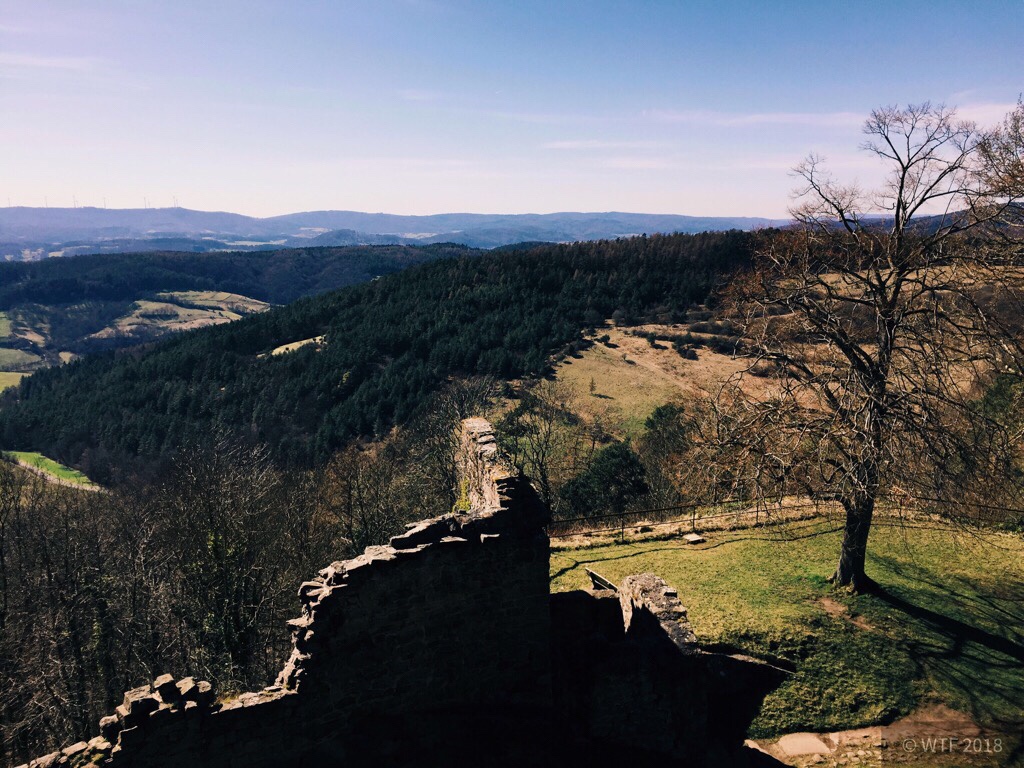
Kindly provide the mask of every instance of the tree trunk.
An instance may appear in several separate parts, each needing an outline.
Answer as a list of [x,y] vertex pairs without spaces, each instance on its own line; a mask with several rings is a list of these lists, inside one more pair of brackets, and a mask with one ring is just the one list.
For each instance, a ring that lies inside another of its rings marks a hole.
[[835,572],[831,579],[834,585],[851,588],[856,592],[870,591],[877,585],[865,574],[866,549],[875,503],[875,498],[867,493],[845,502],[846,520],[840,558]]

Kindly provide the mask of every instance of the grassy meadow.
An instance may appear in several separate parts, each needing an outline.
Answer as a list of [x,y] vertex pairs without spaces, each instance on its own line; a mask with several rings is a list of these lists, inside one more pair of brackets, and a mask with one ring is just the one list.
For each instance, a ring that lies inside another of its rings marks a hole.
[[41,359],[39,356],[19,349],[0,348],[0,369],[29,366],[38,363]]
[[700,640],[740,647],[762,657],[785,659],[797,666],[791,678],[767,699],[750,736],[762,739],[793,731],[831,731],[889,722],[923,704],[940,702],[972,716],[978,724],[1012,735],[1024,728],[1024,538],[1010,534],[973,535],[951,529],[878,525],[871,535],[868,570],[883,588],[878,594],[856,596],[832,589],[827,580],[835,566],[841,534],[821,520],[791,524],[776,530],[749,530],[709,534],[707,543],[695,546],[674,539],[551,551],[553,591],[588,586],[587,567],[616,582],[633,573],[653,571],[678,590]]
[[17,386],[23,377],[28,374],[14,372],[0,371],[0,393],[6,389]]
[[271,305],[248,297],[223,292],[207,291],[162,292],[153,299],[140,299],[132,304],[128,312],[103,329],[93,334],[92,338],[100,339],[122,337],[156,338],[167,333],[185,331],[233,321],[250,314],[266,311]]
[[64,483],[86,487],[96,487],[94,483],[82,472],[65,466],[38,453],[12,451],[5,454],[22,464],[36,469]]
[[[667,402],[684,399],[716,389],[726,379],[744,369],[748,363],[743,359],[704,348],[697,350],[698,360],[685,360],[665,341],[653,347],[647,340],[617,328],[602,328],[599,333],[609,335],[609,343],[597,343],[577,355],[566,357],[555,366],[555,377],[573,389],[577,396],[575,404],[583,418],[599,421],[618,437],[633,437],[641,432],[647,418],[655,408]],[[684,327],[647,325],[634,330],[676,334],[686,332]],[[754,387],[763,387],[763,381],[751,377],[745,384]]]

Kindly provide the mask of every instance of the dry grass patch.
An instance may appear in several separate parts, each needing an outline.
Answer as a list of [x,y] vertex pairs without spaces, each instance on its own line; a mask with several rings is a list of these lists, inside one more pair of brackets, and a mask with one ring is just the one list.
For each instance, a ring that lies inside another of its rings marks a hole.
[[[609,335],[609,344],[598,342],[577,357],[569,357],[555,365],[556,378],[572,387],[579,396],[577,403],[581,416],[592,421],[600,420],[610,432],[620,437],[636,435],[642,430],[645,420],[657,406],[675,400],[686,400],[717,389],[723,382],[743,371],[750,365],[750,360],[705,349],[697,350],[698,360],[686,360],[666,342],[658,342],[660,348],[653,347],[646,339],[631,334],[650,332],[678,336],[687,330],[682,326],[645,325],[629,329],[601,329],[599,335]],[[748,376],[743,385],[759,391],[765,388],[766,380]],[[591,380],[595,391],[590,392]]]
[[0,371],[0,392],[1,392],[9,388],[16,387],[24,376],[29,375],[24,373],[14,372]]
[[265,311],[271,305],[248,297],[222,292],[185,291],[158,294],[158,300],[141,300],[134,303],[130,312],[120,318],[111,326],[94,334],[89,338],[102,339],[122,337],[153,338],[173,332],[178,332],[231,322],[247,315]]

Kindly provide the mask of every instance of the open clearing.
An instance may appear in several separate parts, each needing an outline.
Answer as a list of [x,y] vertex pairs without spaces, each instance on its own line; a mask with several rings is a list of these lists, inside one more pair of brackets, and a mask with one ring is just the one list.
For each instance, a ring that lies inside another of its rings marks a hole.
[[284,354],[298,349],[308,345],[314,345],[318,347],[324,343],[325,336],[321,335],[319,336],[310,338],[282,345],[273,349],[270,354],[274,356]]
[[[568,357],[555,366],[555,378],[570,385],[577,393],[577,405],[584,418],[599,418],[614,434],[631,436],[640,432],[646,419],[656,407],[672,400],[683,400],[713,390],[728,378],[746,369],[751,361],[706,349],[697,349],[698,360],[686,360],[666,342],[659,342],[660,348],[655,348],[645,339],[631,335],[620,328],[600,329],[599,335],[607,334],[613,346],[599,342],[576,357]],[[638,332],[655,332],[678,335],[687,332],[685,327],[647,325],[629,329]],[[763,387],[765,381],[747,376],[746,386]],[[590,394],[590,381],[596,386]]]
[[11,333],[11,322],[6,313],[0,311],[0,341],[6,339]]
[[100,488],[81,472],[65,466],[38,453],[30,452],[18,452],[13,451],[4,453],[13,459],[20,465],[45,475],[60,483],[77,486],[84,488],[96,489]]
[[0,393],[6,389],[17,386],[23,377],[28,374],[15,372],[0,371]]
[[271,305],[243,296],[222,292],[184,291],[157,294],[158,300],[139,300],[133,304],[130,312],[119,318],[110,326],[94,334],[89,338],[104,339],[120,337],[155,338],[171,332],[180,332],[233,321],[250,314],[266,311]]
[[233,312],[241,316],[266,311],[271,305],[261,301],[241,295],[226,292],[206,291],[182,291],[178,292],[167,292],[158,294],[157,298],[166,300],[183,305],[192,305],[208,309]]
[[1018,737],[1024,727],[1024,540],[1020,535],[963,533],[934,524],[875,525],[869,547],[868,572],[883,586],[879,594],[855,596],[832,589],[827,579],[835,567],[841,535],[828,521],[810,520],[768,529],[709,533],[705,544],[689,545],[680,540],[651,541],[552,551],[552,590],[587,587],[586,566],[617,583],[628,574],[653,571],[678,590],[701,641],[736,646],[765,657],[786,659],[798,668],[789,681],[768,697],[750,735],[766,739],[798,731],[825,732],[888,723],[922,705],[942,704],[966,715],[982,727]]
[[40,362],[41,358],[37,355],[18,349],[0,348],[0,369],[26,368]]

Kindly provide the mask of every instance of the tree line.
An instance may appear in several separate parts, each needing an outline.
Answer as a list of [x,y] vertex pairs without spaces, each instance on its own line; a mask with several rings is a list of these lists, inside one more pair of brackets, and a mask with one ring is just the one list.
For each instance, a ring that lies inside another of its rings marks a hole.
[[[224,326],[186,334],[147,349],[95,355],[30,377],[0,403],[0,442],[8,449],[30,448],[81,468],[102,483],[114,480],[114,467],[138,469],[168,460],[180,446],[220,430],[268,446],[275,461],[286,466],[309,466],[325,460],[358,436],[381,436],[416,417],[432,395],[453,377],[484,376],[506,379],[545,373],[552,355],[583,345],[582,332],[615,315],[622,323],[681,319],[687,308],[703,302],[726,274],[748,264],[752,239],[747,233],[731,232],[647,237],[538,247],[527,252],[506,252],[441,259],[361,285],[314,297]],[[274,357],[266,354],[279,345],[324,335],[326,342]]]
[[90,338],[130,311],[133,303],[169,291],[223,291],[282,305],[303,297],[363,282],[435,259],[482,253],[459,245],[443,244],[418,247],[378,246],[295,248],[264,252],[195,253],[169,252],[89,255],[33,262],[0,263],[0,311],[16,311],[19,321],[44,332],[47,349],[43,350],[28,340],[8,339],[5,344],[43,352],[69,351],[84,354],[140,343],[129,337]]
[[433,398],[428,416],[371,444],[351,444],[315,472],[276,468],[265,448],[220,434],[207,444],[181,452],[158,477],[134,482],[110,492],[88,492],[47,482],[9,462],[0,461],[0,764],[17,764],[94,734],[98,719],[110,713],[126,691],[166,672],[210,680],[222,694],[261,688],[274,678],[292,646],[285,621],[297,615],[296,586],[333,561],[356,556],[367,546],[386,542],[410,521],[449,512],[454,502],[457,425],[462,418],[483,408],[493,382],[453,384]]

